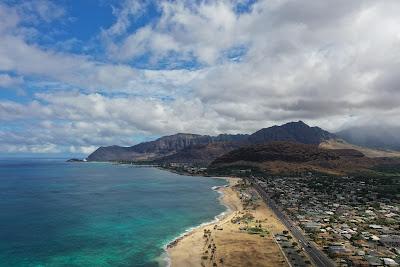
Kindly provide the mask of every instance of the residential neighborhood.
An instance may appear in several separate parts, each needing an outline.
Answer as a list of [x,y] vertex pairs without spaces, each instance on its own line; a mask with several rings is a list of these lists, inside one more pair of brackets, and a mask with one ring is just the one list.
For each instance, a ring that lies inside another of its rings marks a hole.
[[399,194],[393,194],[385,192],[384,182],[371,178],[337,177],[317,176],[311,174],[301,177],[257,177],[256,181],[264,189],[268,195],[299,229],[300,227],[310,242],[314,243],[340,266],[399,266],[400,258],[400,207]]

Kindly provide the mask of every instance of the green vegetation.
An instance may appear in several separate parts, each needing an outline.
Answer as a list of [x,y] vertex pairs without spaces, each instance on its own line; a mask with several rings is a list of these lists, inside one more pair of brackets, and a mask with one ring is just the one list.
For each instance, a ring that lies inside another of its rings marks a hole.
[[233,223],[243,222],[247,224],[253,221],[254,217],[252,214],[248,213],[247,213],[242,216],[233,218],[231,221]]
[[378,198],[400,199],[400,176],[364,176],[358,175],[353,177],[344,177],[322,176],[316,176],[310,179],[306,183],[307,187],[317,192],[329,194],[331,192],[335,191],[336,188],[339,188],[350,181],[361,184],[365,184],[366,185],[356,192],[358,196],[367,198],[371,196],[371,192],[376,193]]
[[383,164],[376,166],[371,169],[381,173],[385,174],[390,175],[400,176],[400,164]]
[[[255,176],[261,176],[268,175],[270,174],[266,172],[259,168],[255,166],[243,165],[239,165],[234,164],[236,165],[224,165],[213,167],[208,168],[207,170],[208,174],[212,175],[221,176],[233,175],[239,177],[248,177],[249,173]],[[249,170],[245,172],[242,171],[245,170]]]
[[269,230],[268,232],[267,230],[260,227],[251,227],[247,229],[247,232],[250,234],[259,234],[264,235],[269,234]]

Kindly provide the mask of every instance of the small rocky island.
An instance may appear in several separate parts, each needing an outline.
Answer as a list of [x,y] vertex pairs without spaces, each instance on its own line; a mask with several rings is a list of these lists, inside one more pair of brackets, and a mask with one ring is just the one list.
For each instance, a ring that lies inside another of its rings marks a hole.
[[86,159],[82,159],[72,158],[73,159],[68,159],[67,162],[86,162]]

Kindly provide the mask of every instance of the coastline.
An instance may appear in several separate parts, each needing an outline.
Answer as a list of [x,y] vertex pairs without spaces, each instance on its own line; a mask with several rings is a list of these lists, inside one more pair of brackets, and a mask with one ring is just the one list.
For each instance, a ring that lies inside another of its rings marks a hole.
[[[211,225],[217,223],[221,221],[228,216],[233,212],[232,207],[227,203],[223,200],[224,196],[223,188],[230,187],[235,181],[240,180],[240,178],[226,177],[209,176],[206,178],[221,179],[227,181],[227,184],[225,185],[213,187],[211,189],[219,193],[218,201],[224,206],[226,207],[226,210],[215,216],[213,220],[201,223],[197,226],[194,226],[187,229],[182,233],[172,240],[163,246],[164,252],[161,256],[161,262],[164,263],[166,267],[172,267],[172,261],[171,257],[170,252],[178,243],[200,229]],[[162,168],[158,168],[161,170],[172,172],[179,175],[188,175],[182,173],[176,172],[168,169]],[[189,176],[194,176],[193,174]]]
[[[239,178],[224,178],[229,182],[229,186],[220,186],[217,191],[221,193],[220,200],[223,205],[227,207],[227,210],[216,217],[214,221],[203,223],[196,227],[189,229],[165,246],[169,267],[182,266],[219,266],[222,262],[224,266],[288,266],[284,257],[279,247],[273,239],[272,234],[280,232],[285,229],[278,219],[274,217],[273,212],[266,207],[259,199],[254,209],[250,208],[244,206],[237,187],[241,179]],[[251,213],[254,218],[253,222],[261,223],[263,228],[268,229],[265,234],[252,234],[241,229],[245,225],[234,222],[239,218]]]
[[[226,207],[226,210],[215,216],[213,220],[205,222],[193,227],[187,229],[177,237],[161,246],[165,252],[155,259],[160,266],[176,267],[185,266],[198,266],[202,267],[221,266],[263,266],[270,267],[289,266],[282,252],[273,237],[274,234],[279,233],[286,229],[283,225],[276,217],[272,211],[260,198],[254,188],[247,185],[243,191],[243,184],[247,184],[241,178],[210,176],[206,176],[207,178],[222,179],[228,182],[228,184],[210,188],[221,194],[218,198],[221,204]],[[251,213],[252,219],[245,223],[249,229],[240,229],[245,225],[242,220],[242,225],[233,221],[239,219]],[[202,176],[177,172],[169,169],[152,166],[145,167],[155,168],[180,175],[195,176]],[[254,197],[252,207],[244,207],[246,201],[241,199],[249,195]],[[257,228],[259,224],[262,232],[252,233],[252,229]],[[218,248],[218,252],[214,251]]]

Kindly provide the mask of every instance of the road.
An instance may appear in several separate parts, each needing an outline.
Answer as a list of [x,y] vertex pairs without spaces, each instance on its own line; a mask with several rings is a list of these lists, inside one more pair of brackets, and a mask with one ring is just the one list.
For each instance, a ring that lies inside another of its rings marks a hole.
[[261,186],[252,178],[248,178],[249,181],[257,191],[260,195],[264,201],[274,212],[277,216],[292,234],[295,238],[299,240],[299,243],[309,255],[311,259],[317,267],[334,267],[335,263],[327,256],[312,243],[310,243],[299,228],[281,211],[273,200],[269,196]]

